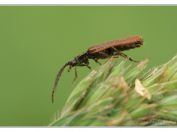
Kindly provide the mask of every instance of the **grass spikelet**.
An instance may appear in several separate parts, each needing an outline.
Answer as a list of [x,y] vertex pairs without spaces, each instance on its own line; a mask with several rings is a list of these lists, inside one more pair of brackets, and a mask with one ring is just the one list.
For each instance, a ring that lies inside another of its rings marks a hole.
[[149,70],[145,70],[147,65],[148,61],[147,59],[143,61],[138,64],[134,64],[125,60],[119,63],[116,62],[112,59],[108,60],[105,64],[99,67],[98,70],[93,70],[90,74],[80,81],[74,89],[71,94],[68,98],[62,110],[56,120],[54,120],[49,126],[176,126],[177,124],[177,55],[171,59],[171,60],[164,64],[153,68]]

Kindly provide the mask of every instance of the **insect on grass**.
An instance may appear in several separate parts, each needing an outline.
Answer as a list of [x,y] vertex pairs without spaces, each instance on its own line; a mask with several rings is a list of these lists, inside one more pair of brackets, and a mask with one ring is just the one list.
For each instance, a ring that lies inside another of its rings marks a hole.
[[115,40],[109,41],[105,43],[88,48],[88,50],[82,54],[75,57],[73,60],[69,61],[66,63],[64,65],[59,71],[56,77],[53,88],[52,93],[52,102],[54,102],[54,94],[56,90],[56,88],[60,78],[63,71],[67,66],[69,67],[68,71],[70,71],[74,66],[75,68],[75,76],[74,81],[77,77],[76,65],[77,66],[85,66],[90,69],[92,68],[89,65],[89,59],[92,59],[97,63],[101,65],[101,63],[97,60],[102,59],[104,59],[112,57],[114,58],[118,58],[120,56],[127,59],[131,61],[138,62],[133,59],[127,56],[126,54],[122,53],[122,51],[131,49],[139,47],[142,45],[143,45],[143,39],[139,36],[132,36],[134,37],[124,38],[126,39]]

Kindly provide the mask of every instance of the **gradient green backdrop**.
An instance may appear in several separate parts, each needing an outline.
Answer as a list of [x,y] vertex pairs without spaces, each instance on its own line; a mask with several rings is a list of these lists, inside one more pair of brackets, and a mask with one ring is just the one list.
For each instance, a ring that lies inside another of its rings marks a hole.
[[[69,94],[73,88],[81,78],[87,75],[89,71],[87,68],[80,68],[78,72],[80,76],[73,85],[72,82],[74,76],[73,72],[68,73],[64,73],[60,82],[56,95],[56,99],[54,104],[51,103],[51,89],[57,71],[64,63],[86,50],[90,46],[109,40],[122,38],[138,34],[144,37],[145,43],[144,47],[126,52],[129,55],[133,58],[140,60],[146,58],[150,59],[149,67],[163,63],[176,54],[177,48],[177,7],[129,7],[123,6],[101,7],[76,6],[74,7],[61,6],[41,7],[1,7],[0,8],[0,126],[7,126],[17,125],[24,126],[35,126],[39,125],[46,126],[52,121],[54,113],[60,110]],[[91,66],[95,68],[98,66],[91,61]]]

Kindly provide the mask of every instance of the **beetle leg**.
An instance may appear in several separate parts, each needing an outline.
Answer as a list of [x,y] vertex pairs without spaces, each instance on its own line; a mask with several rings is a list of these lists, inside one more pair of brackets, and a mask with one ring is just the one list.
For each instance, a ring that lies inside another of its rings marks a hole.
[[91,67],[89,65],[89,61],[88,60],[84,62],[84,64],[87,68],[91,70]]
[[118,52],[120,51],[115,48],[116,47],[111,47],[114,51]]
[[115,51],[115,55],[114,53],[113,58],[118,58],[120,55],[125,58],[130,59],[128,58],[132,59],[126,55],[122,53],[114,47],[111,48]]
[[100,65],[102,64],[97,60],[99,59],[94,59],[94,61]]
[[121,52],[114,47],[110,47],[115,51],[115,54],[111,57],[116,58],[120,57],[119,56],[119,52]]
[[73,82],[77,79],[78,75],[77,74],[77,70],[75,66],[75,78],[74,76]]
[[99,52],[100,54],[106,58],[111,57],[109,55],[103,52]]
[[68,71],[69,73],[72,68],[71,64],[70,66],[69,64],[69,66]]
[[111,57],[115,58],[118,58],[120,56],[118,55],[115,55]]
[[83,63],[85,64],[81,64],[78,66],[85,66],[89,69],[91,70],[91,67],[87,64]]
[[135,60],[130,57],[129,57],[125,54],[121,52],[119,52],[120,56],[121,56],[131,61],[136,62],[140,62]]
[[85,63],[84,66],[85,66],[89,69],[91,70],[91,67],[89,66],[89,62]]
[[92,70],[90,69],[92,68],[88,65],[86,65],[88,69]]

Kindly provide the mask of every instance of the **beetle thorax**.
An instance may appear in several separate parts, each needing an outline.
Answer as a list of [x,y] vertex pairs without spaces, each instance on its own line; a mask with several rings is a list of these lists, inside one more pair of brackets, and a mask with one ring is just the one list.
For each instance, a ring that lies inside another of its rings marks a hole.
[[74,58],[73,63],[75,63],[75,65],[87,64],[88,62],[88,58],[86,54],[81,54],[83,55],[80,55]]

